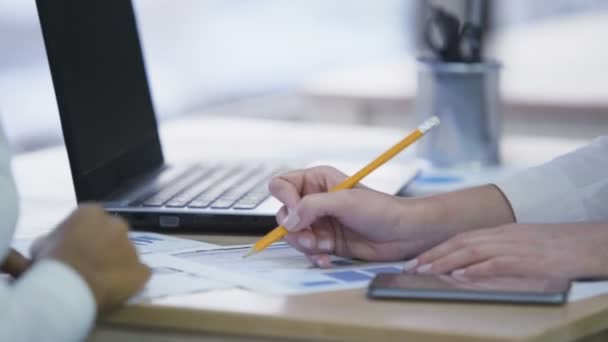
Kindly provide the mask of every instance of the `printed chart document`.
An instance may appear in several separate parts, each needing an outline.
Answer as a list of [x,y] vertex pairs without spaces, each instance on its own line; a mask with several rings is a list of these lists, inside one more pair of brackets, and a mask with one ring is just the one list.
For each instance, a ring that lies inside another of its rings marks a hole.
[[[133,243],[142,262],[150,267],[152,271],[151,278],[142,291],[129,301],[138,302],[166,296],[234,287],[233,285],[220,280],[211,279],[204,274],[204,270],[198,264],[186,262],[169,254],[193,250],[206,250],[219,247],[218,245],[154,233],[144,232],[129,232],[129,238]],[[18,239],[13,241],[12,246],[25,255],[29,255],[29,250],[34,239]]]
[[277,243],[260,253],[248,258],[242,258],[251,246],[238,246],[173,253],[173,257],[198,264],[205,269],[205,275],[216,280],[221,280],[256,291],[274,294],[300,294],[334,290],[358,288],[367,286],[374,276],[379,273],[401,273],[403,262],[383,263],[366,263],[342,258],[334,257],[332,269],[320,269],[312,266],[310,261],[301,253],[285,243]]
[[[195,240],[181,238],[155,233],[148,232],[130,231],[129,238],[134,245],[139,255],[162,253],[168,254],[168,253],[193,249],[202,250],[221,247],[218,245]],[[35,240],[34,238],[28,238],[24,239],[14,239],[10,245],[24,255],[29,257],[31,246]]]
[[200,241],[175,237],[156,233],[144,232],[137,232],[133,231],[129,233],[129,239],[132,241],[140,255],[155,253],[168,253],[191,249],[207,249],[221,247],[218,245],[212,244]]
[[192,250],[206,250],[220,247],[214,244],[154,233],[142,232],[129,232],[129,238],[134,244],[143,263],[151,268],[152,274],[150,279],[143,290],[129,302],[137,302],[174,295],[228,288],[234,285],[218,280],[212,279],[206,276],[203,269],[196,264],[185,262],[169,254]]
[[223,281],[210,278],[206,276],[204,271],[199,265],[187,262],[163,253],[151,254],[141,255],[142,262],[151,268],[152,274],[150,279],[143,290],[130,300],[130,302],[139,302],[168,296],[222,289],[234,287],[234,285]]

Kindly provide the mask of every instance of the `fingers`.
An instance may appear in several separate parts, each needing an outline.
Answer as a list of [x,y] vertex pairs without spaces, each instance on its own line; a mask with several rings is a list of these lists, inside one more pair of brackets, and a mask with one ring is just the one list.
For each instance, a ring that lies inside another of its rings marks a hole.
[[[278,224],[283,225],[292,226],[300,219],[293,210],[301,200],[301,196],[307,193],[324,192],[328,191],[326,177],[333,178],[340,178],[345,175],[332,168],[328,167],[318,167],[305,170],[300,170],[292,171],[272,179],[269,185],[269,189],[272,195],[285,205],[279,211],[276,216]],[[286,221],[287,217],[290,212],[292,212],[290,219]]]
[[296,210],[295,209],[291,209],[285,206],[283,206],[278,212],[276,216],[277,224],[281,225],[284,227],[290,227],[290,228],[297,224],[300,220]]
[[31,261],[25,257],[17,251],[11,248],[8,254],[2,264],[0,268],[1,271],[10,275],[15,278],[19,277],[23,272],[25,272],[30,265]]
[[129,225],[124,219],[118,216],[110,215],[106,215],[107,229],[109,230],[113,233],[115,238],[123,240],[126,238],[128,242]]
[[334,254],[336,242],[334,233],[328,228],[324,227],[320,227],[315,229],[308,229],[293,233],[288,234],[285,238],[285,241],[301,252],[308,255],[323,254]]
[[534,272],[530,273],[520,258],[512,256],[500,256],[502,257],[497,257],[477,263],[471,265],[465,268],[457,270],[456,275],[476,276],[514,276],[533,275],[538,276],[539,272]]
[[457,275],[541,275],[549,272],[543,265],[543,258],[539,251],[540,247],[539,243],[528,239],[517,239],[517,234],[504,227],[488,229],[483,229],[460,234],[421,254],[415,260],[416,267],[409,273],[438,274],[450,273]]
[[292,232],[301,230],[310,226],[322,217],[333,217],[338,219],[346,217],[351,213],[354,208],[353,197],[348,195],[351,190],[341,190],[341,191],[326,193],[317,193],[308,195],[302,198],[297,206],[288,217],[284,225],[286,229]]
[[427,274],[440,274],[449,273],[456,270],[464,269],[472,265],[478,264],[501,256],[517,253],[517,246],[512,244],[485,243],[481,243],[463,248],[443,256],[428,263],[419,265],[416,272]]
[[301,252],[308,255],[315,254],[319,252],[317,247],[318,243],[317,236],[310,230],[305,230],[298,232],[289,234],[285,237],[285,241]]
[[[344,180],[347,176],[334,168],[326,166],[321,166],[303,170],[293,171],[274,178],[269,185],[270,192],[285,205],[276,215],[277,222],[290,231],[299,231],[311,225],[315,220],[325,216],[339,215],[345,217],[348,211],[353,207],[353,200],[341,192],[329,193],[327,192]],[[358,186],[359,191],[366,188]]]
[[[83,203],[79,205],[67,219],[66,221],[73,221],[77,222],[84,221],[99,221],[104,219],[107,215],[105,209],[100,205],[96,203]],[[65,227],[65,224],[61,224],[60,227]]]
[[[394,221],[386,213],[386,195],[374,193],[373,191],[361,189],[350,189],[335,192],[310,194],[303,197],[298,205],[285,216],[285,208],[279,212],[278,218],[289,232],[285,240],[301,252],[311,255],[316,254],[334,254],[347,257],[365,257],[375,259],[380,255],[366,243],[379,236],[380,240],[384,239],[388,241],[395,240],[394,234],[381,232],[385,223]],[[374,215],[381,216],[381,219],[374,219]],[[374,245],[373,241],[368,243]]]
[[277,224],[282,225],[286,218],[288,214],[288,210],[286,206],[282,206],[279,210],[276,215],[276,218]]
[[294,208],[300,200],[301,196],[312,193],[326,192],[345,179],[347,176],[343,173],[332,167],[326,166],[320,166],[307,169],[292,171],[276,177],[271,180],[269,187],[270,193],[289,208]]
[[336,243],[335,242],[336,238],[333,230],[326,226],[323,226],[318,228],[313,228],[313,232],[316,233],[317,240],[316,251],[323,253],[330,253],[335,254],[335,247]]
[[316,255],[312,255],[308,256],[309,260],[316,266],[324,269],[331,268],[332,264],[331,263],[331,256],[327,254],[314,254]]
[[467,248],[473,246],[486,242],[494,241],[498,238],[493,229],[483,229],[479,230],[473,231],[460,234],[434,247],[418,256],[417,259],[419,265],[423,265],[432,263],[436,260],[461,249]]
[[119,273],[111,274],[106,276],[106,282],[113,284],[113,287],[106,297],[97,299],[98,303],[98,311],[101,316],[109,313],[118,308],[130,298],[141,290],[151,277],[151,271],[149,267],[143,264],[139,264],[134,267],[131,267],[129,273]]
[[151,276],[151,271],[149,267],[143,264],[139,263],[136,267],[133,267],[133,271],[129,272],[129,277],[125,280],[124,284],[125,286],[124,290],[123,297],[118,299],[121,302],[125,301],[129,298],[141,290],[149,280]]
[[280,176],[272,179],[269,185],[269,189],[271,194],[281,202],[284,203],[287,208],[294,208],[300,200],[300,196],[302,185],[302,177],[296,176],[288,178],[283,178],[287,176]]
[[114,309],[140,290],[150,277],[150,271],[148,267],[142,264],[137,254],[135,247],[128,237],[129,226],[125,220],[119,217],[107,214],[100,205],[84,204],[77,209],[56,229],[46,237],[39,240],[33,247],[33,254],[35,259],[54,259],[71,267],[82,276],[94,295],[101,313]]
[[[309,229],[288,234],[284,240],[296,249],[305,254],[308,259],[310,260],[313,265],[322,268],[331,268],[331,258],[328,254],[329,250],[322,251],[319,247],[319,240],[313,231]],[[326,232],[318,235],[324,237],[322,241],[328,240],[330,235]],[[327,242],[323,243],[321,247],[331,247],[336,244],[332,241],[331,241],[329,246],[326,246]]]
[[500,237],[496,235],[494,229],[481,229],[460,234],[434,247],[418,256],[415,260],[415,267],[409,272],[428,274],[440,274],[452,272],[461,273],[463,269],[474,264],[480,263],[497,256],[500,253],[508,253],[510,249],[504,247]]

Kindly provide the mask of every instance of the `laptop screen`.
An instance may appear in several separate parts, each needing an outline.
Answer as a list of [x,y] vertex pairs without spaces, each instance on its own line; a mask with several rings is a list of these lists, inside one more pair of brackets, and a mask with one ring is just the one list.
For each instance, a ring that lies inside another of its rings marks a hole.
[[153,107],[151,101],[133,8],[130,0],[83,1],[79,0],[37,0],[37,4],[58,104],[64,137],[69,157],[78,200],[101,200],[133,178],[162,165],[162,157]]

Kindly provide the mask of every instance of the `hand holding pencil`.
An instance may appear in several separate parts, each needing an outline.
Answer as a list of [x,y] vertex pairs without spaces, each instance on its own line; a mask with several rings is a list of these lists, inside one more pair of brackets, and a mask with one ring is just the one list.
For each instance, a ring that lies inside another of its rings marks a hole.
[[[325,208],[318,207],[319,220],[331,225],[331,207],[349,207],[358,206],[355,199],[350,195],[357,195],[357,191],[344,192],[339,190],[350,189],[359,183],[362,179],[420,138],[428,131],[439,123],[438,118],[431,118],[410,134],[349,178],[328,169],[317,168],[306,171],[296,171],[278,178],[271,183],[271,192],[289,208],[292,208],[292,213],[284,223],[287,227],[281,225],[256,243],[248,255],[261,251],[273,243],[287,236],[287,228],[300,231],[307,217],[301,207],[316,200],[327,202]],[[312,230],[292,235],[303,242],[312,240],[311,236],[306,236],[308,232],[315,238],[315,223],[318,227],[318,222],[308,222]],[[366,192],[365,196],[381,197],[385,196],[393,202],[397,201],[394,197],[382,194],[369,190],[361,190]],[[331,245],[331,240],[320,239],[318,249],[326,250],[334,249],[338,246],[327,246],[328,242]],[[328,235],[341,233],[335,230],[328,229],[328,225],[324,225],[318,232],[322,236]],[[368,201],[372,208],[386,202],[379,199],[379,201]],[[343,213],[355,217],[360,215],[361,210],[357,212]],[[285,209],[278,215],[281,223],[285,214]],[[295,243],[294,239],[288,236],[286,241]],[[326,170],[324,175],[315,174],[321,170]],[[313,247],[315,241],[310,241],[309,247]],[[328,190],[332,194],[325,194]],[[323,198],[318,194],[324,194]],[[341,218],[347,220],[347,216]]]

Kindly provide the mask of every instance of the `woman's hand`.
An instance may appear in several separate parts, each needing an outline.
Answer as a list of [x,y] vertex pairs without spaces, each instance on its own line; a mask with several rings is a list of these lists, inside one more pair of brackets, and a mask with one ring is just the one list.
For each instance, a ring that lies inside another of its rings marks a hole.
[[411,272],[434,274],[452,273],[457,275],[520,276],[547,276],[566,277],[571,279],[587,277],[608,277],[608,224],[597,224],[580,223],[576,224],[538,224],[534,225],[514,224],[462,233],[416,257],[417,265]]
[[277,213],[277,221],[290,231],[285,240],[297,249],[307,254],[314,263],[321,267],[331,267],[329,254],[375,261],[404,260],[441,241],[447,237],[442,233],[434,233],[425,223],[431,221],[424,217],[434,209],[424,200],[415,200],[399,198],[378,192],[360,185],[353,189],[329,193],[327,192],[345,179],[346,175],[330,167],[316,167],[311,169],[290,172],[273,179],[270,184],[270,192],[286,205]]

